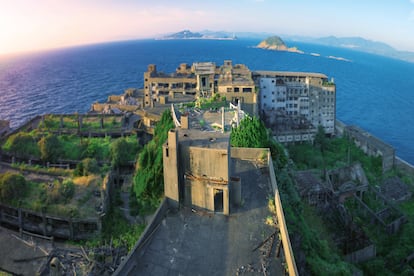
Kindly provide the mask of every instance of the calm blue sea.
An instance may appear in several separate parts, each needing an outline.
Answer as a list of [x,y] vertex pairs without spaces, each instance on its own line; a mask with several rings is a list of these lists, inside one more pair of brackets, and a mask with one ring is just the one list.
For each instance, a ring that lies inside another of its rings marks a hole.
[[[96,101],[106,101],[108,95],[122,93],[126,88],[143,86],[143,74],[149,63],[154,63],[160,71],[171,72],[181,63],[192,63],[198,61],[212,61],[222,65],[224,59],[231,59],[235,63],[244,63],[252,70],[278,70],[320,72],[334,78],[337,85],[337,118],[348,124],[355,124],[367,130],[395,147],[398,155],[409,162],[414,163],[414,77],[414,63],[406,62],[350,50],[302,43],[290,42],[289,45],[295,45],[306,54],[269,51],[253,48],[258,44],[258,40],[239,39],[234,41],[206,40],[142,40],[101,44],[56,50],[10,58],[0,57],[0,119],[10,119],[14,128],[37,114],[56,113],[85,112],[89,110],[90,104]],[[344,58],[350,61],[327,58],[330,56]]]

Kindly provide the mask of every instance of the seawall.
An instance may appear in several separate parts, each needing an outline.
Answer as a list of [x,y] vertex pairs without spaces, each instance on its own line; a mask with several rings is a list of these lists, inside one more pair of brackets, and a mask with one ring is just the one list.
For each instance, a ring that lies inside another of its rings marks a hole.
[[361,148],[366,154],[371,155],[378,156],[382,156],[383,162],[383,167],[384,171],[396,167],[410,174],[414,174],[414,165],[404,160],[396,155],[395,150],[392,146],[386,143],[377,137],[366,131],[358,127],[354,126],[348,126],[343,122],[337,119],[336,122],[336,133],[338,136],[349,135],[354,139],[357,146]]

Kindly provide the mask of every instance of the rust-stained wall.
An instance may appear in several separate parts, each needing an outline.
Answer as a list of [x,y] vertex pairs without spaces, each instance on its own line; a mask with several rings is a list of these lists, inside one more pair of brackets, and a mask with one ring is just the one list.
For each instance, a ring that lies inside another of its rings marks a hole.
[[[229,175],[231,159],[230,157],[229,140],[228,134],[203,132],[198,130],[177,129],[169,132],[168,139],[168,143],[163,146],[164,170],[164,184],[165,196],[176,203],[177,208],[179,202],[185,205],[215,211],[214,200],[214,191],[217,190],[221,191],[223,196],[223,214],[229,214],[229,205],[230,201],[229,188]],[[240,189],[236,180],[234,186],[234,190],[240,193]],[[236,201],[240,196],[235,196]]]
[[229,154],[227,149],[214,149],[208,148],[188,147],[187,149],[183,149],[183,152],[189,155],[184,156],[185,160],[184,167],[185,171],[189,171],[196,176],[208,176],[206,177],[228,181],[229,179]]
[[174,130],[170,130],[168,133],[168,142],[163,145],[163,160],[164,182],[164,189],[165,197],[170,199],[171,203],[169,204],[175,207],[178,207],[179,201],[179,191],[178,164],[178,159],[177,146],[178,148],[177,139],[177,132]]

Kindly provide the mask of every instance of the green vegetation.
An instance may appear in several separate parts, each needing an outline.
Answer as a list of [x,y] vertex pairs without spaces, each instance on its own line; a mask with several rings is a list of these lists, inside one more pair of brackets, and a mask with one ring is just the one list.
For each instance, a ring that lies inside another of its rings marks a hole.
[[209,98],[200,98],[196,101],[195,106],[204,110],[208,110],[209,109],[213,110],[217,110],[222,107],[224,107],[227,105],[226,98],[224,97],[220,97],[220,96],[217,92],[215,95]]
[[[56,131],[60,130],[71,131],[91,131],[95,132],[110,131],[119,130],[122,126],[122,116],[105,115],[95,116],[84,116],[77,114],[73,115],[56,115],[50,114],[44,116],[44,119],[40,123],[38,128],[42,130],[49,131]],[[80,116],[82,116],[82,128],[79,123],[79,122]]]
[[145,229],[146,224],[132,224],[126,220],[122,213],[120,209],[121,200],[117,200],[116,198],[119,198],[119,189],[117,189],[115,197],[111,202],[111,206],[103,219],[102,231],[99,235],[92,239],[85,242],[81,242],[81,244],[84,244],[89,247],[97,247],[102,246],[106,244],[111,244],[115,247],[126,247],[128,251],[131,251]]
[[230,140],[231,146],[236,147],[266,148],[270,148],[272,156],[275,161],[275,165],[279,168],[284,167],[287,162],[287,158],[283,147],[273,139],[270,133],[266,128],[263,122],[259,118],[246,116],[243,120],[240,121],[239,127],[232,129]]
[[315,138],[314,145],[307,143],[300,144],[289,146],[288,149],[290,156],[298,170],[317,169],[322,170],[338,168],[352,163],[356,161],[360,162],[370,183],[375,183],[382,179],[382,162],[381,157],[374,157],[368,156],[351,141],[345,137],[332,139],[327,138],[320,128]]
[[[296,189],[288,168],[284,148],[273,140],[262,122],[257,118],[247,117],[240,122],[239,128],[233,129],[231,136],[231,146],[247,147],[270,148],[272,152],[272,156],[276,165],[276,175],[287,224],[289,231],[291,237],[301,237],[295,239],[300,241],[300,249],[306,254],[306,264],[313,275],[348,275],[352,274],[352,265],[342,261],[339,254],[326,239],[324,234],[328,230],[321,231],[317,231],[313,228],[315,223],[310,214],[309,209],[302,201]],[[321,134],[319,149],[327,147],[329,143]],[[269,201],[269,210],[274,209],[273,202]],[[318,220],[319,229],[323,229],[323,224]],[[310,145],[309,151],[314,148]],[[297,153],[300,157],[300,149]],[[299,253],[298,251],[293,253]]]
[[2,147],[5,152],[9,152],[17,157],[24,158],[40,157],[40,152],[37,143],[37,138],[31,133],[20,132],[10,136]]
[[75,176],[87,176],[93,174],[95,174],[99,172],[99,167],[97,162],[96,159],[88,158],[86,158],[81,161],[83,162],[78,163],[74,173]]
[[[134,161],[139,148],[137,141],[135,136],[130,136],[119,138],[111,138],[108,136],[103,138],[95,137],[86,138],[80,137],[74,134],[70,135],[62,135],[47,133],[42,133],[37,130],[28,133],[20,132],[9,137],[2,147],[3,151],[21,158],[32,159],[41,159],[45,162],[49,162],[53,163],[59,160],[81,160],[85,158],[93,158],[102,161],[112,161],[113,157],[116,162],[126,163],[124,159],[130,161]],[[129,149],[127,151],[123,151],[118,155],[115,148],[121,149],[120,145]],[[111,152],[111,147],[115,147]]]
[[156,125],[153,139],[146,145],[144,147],[139,156],[137,167],[134,178],[133,192],[135,193],[138,207],[142,214],[148,213],[153,211],[159,206],[163,191],[163,159],[162,146],[167,139],[169,129],[175,128],[169,109],[163,113],[160,121]]
[[46,189],[45,194],[45,203],[48,204],[55,204],[60,203],[67,204],[73,197],[75,190],[75,186],[72,180],[68,179],[66,179],[62,182],[56,180]]
[[60,148],[60,142],[57,136],[48,134],[50,135],[48,135],[43,137],[39,140],[38,144],[41,156],[42,161],[56,162],[61,155]]
[[[104,137],[86,137],[79,135],[79,131],[88,131],[99,132],[120,130],[122,126],[122,116],[84,116],[80,125],[79,120],[79,115],[70,116],[46,115],[37,128],[28,132],[22,131],[9,137],[2,145],[3,152],[22,159],[40,160],[44,163],[57,163],[65,160],[80,161],[74,170],[52,168],[36,165],[13,163],[12,168],[16,171],[32,172],[36,174],[26,174],[26,179],[22,174],[8,172],[0,175],[0,201],[18,207],[52,215],[76,218],[83,218],[97,215],[97,208],[101,203],[101,195],[104,177],[110,168],[120,171],[122,167],[130,165],[130,161],[135,162],[140,148],[136,136],[130,136],[118,138]],[[111,242],[113,246],[124,246],[130,251],[146,226],[132,224],[125,219],[119,207],[122,202],[117,189],[114,201],[104,218],[102,232],[91,241],[85,242],[89,245],[102,245]],[[160,147],[161,161],[155,164],[155,173],[152,178],[160,179],[159,173],[162,172],[162,151]],[[157,138],[165,142],[166,134],[160,131],[161,125],[155,130]],[[155,143],[148,152],[159,149],[159,144]],[[154,164],[142,162],[149,168]],[[156,190],[159,199],[162,194]],[[168,121],[164,118],[163,123]]]
[[264,42],[271,46],[285,46],[286,48],[286,45],[282,39],[278,36],[272,36],[267,38],[262,42]]
[[3,202],[9,203],[17,200],[22,196],[24,195],[27,184],[25,179],[23,175],[17,173],[7,172],[3,174],[0,174],[0,200]]
[[[310,207],[303,203],[295,187],[292,176],[287,168],[285,168],[276,172],[277,180],[289,233],[291,237],[300,237],[300,247],[306,256],[306,263],[313,275],[351,275],[353,269],[352,265],[343,261],[340,255],[327,238],[325,226],[321,221],[312,219],[317,217],[310,208]],[[295,254],[300,253],[296,251]]]
[[100,191],[103,179],[97,175],[90,175],[86,177],[55,177],[47,176],[35,178],[29,176],[25,178],[22,174],[10,171],[0,175],[0,198],[1,202],[6,203],[12,206],[32,210],[37,212],[41,211],[51,215],[75,217],[81,217],[96,216],[95,203],[101,200],[99,198],[95,199],[93,196],[93,191]]
[[[381,225],[367,223],[367,218],[353,199],[349,199],[344,203],[348,210],[353,216],[356,223],[361,226],[370,239],[376,246],[377,258],[358,265],[366,275],[412,275],[413,270],[403,261],[409,254],[413,253],[414,243],[414,198],[399,204],[396,206],[407,215],[408,223],[404,224],[399,233],[393,235],[387,234]],[[383,179],[397,175],[413,188],[413,178],[395,169],[385,174],[382,173],[382,162],[380,157],[371,157],[366,155],[350,141],[346,137],[342,138],[328,139],[320,131],[315,138],[314,145],[304,144],[289,146],[289,153],[297,169],[317,169],[322,170],[337,168],[355,162],[361,163],[370,184],[375,186],[380,184]],[[283,191],[281,195],[290,233],[294,235],[296,231],[302,234],[303,248],[306,254],[308,263],[315,274],[324,274],[328,272],[320,269],[332,267],[321,262],[326,256],[316,257],[318,253],[312,248],[319,248],[314,245],[310,246],[311,240],[318,241],[330,236],[331,229],[320,231],[321,223],[308,218],[317,216],[315,212],[306,212],[307,206],[298,199],[294,200],[296,191],[289,189],[290,185],[289,174],[277,173],[279,188]],[[375,211],[385,208],[382,201],[377,200],[372,193],[365,192],[362,200]],[[334,253],[337,250],[328,239],[326,246],[330,247],[329,251],[332,256],[340,256]],[[393,212],[386,222],[396,218]],[[299,219],[298,213],[302,213],[303,220]],[[310,229],[318,229],[317,233]],[[344,267],[341,263],[337,268]],[[412,260],[410,265],[414,265]]]

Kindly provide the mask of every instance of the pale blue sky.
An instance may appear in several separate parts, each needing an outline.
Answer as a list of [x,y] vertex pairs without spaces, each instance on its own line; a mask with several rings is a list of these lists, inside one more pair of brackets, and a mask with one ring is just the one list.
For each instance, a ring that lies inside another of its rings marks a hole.
[[341,36],[360,36],[368,39],[385,42],[398,49],[414,51],[414,0],[347,0],[317,1],[295,0],[288,1],[276,0],[170,0],[66,0],[0,0],[0,54],[108,41],[146,38],[187,29],[194,31],[208,30],[236,32],[242,31],[257,32],[269,32],[281,35],[301,35],[317,37],[330,35]]

